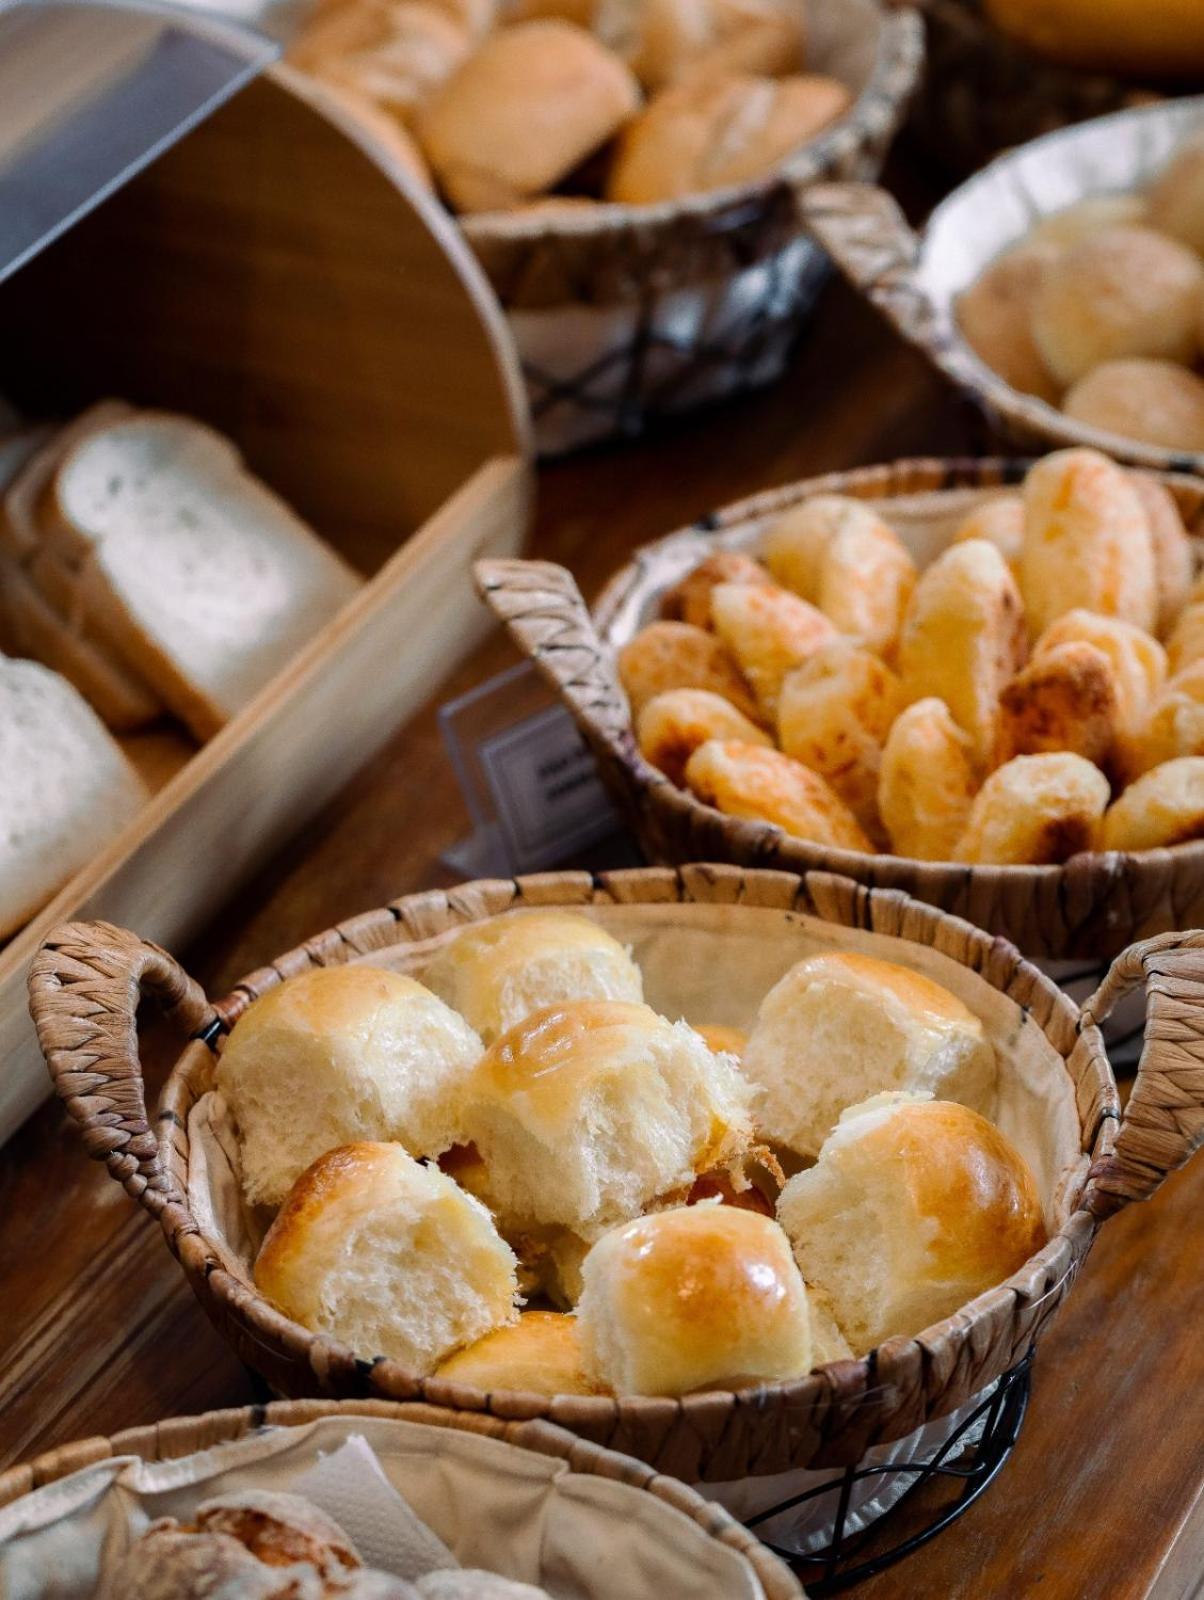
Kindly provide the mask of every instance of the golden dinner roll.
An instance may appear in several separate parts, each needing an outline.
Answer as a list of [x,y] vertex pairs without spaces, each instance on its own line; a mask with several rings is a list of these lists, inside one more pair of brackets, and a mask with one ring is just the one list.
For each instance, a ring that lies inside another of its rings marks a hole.
[[1166,486],[1148,472],[1132,471],[1129,477],[1145,512],[1151,538],[1158,601],[1155,630],[1160,637],[1168,633],[1190,598],[1194,566],[1192,547],[1175,498]]
[[791,672],[783,682],[778,709],[779,742],[783,752],[823,777],[871,837],[878,831],[877,791],[882,748],[900,706],[901,686],[895,674],[876,656],[843,638],[822,647],[807,663]]
[[820,555],[815,603],[841,633],[854,638],[870,650],[891,658],[896,649],[903,618],[917,578],[915,562],[888,524],[872,514],[865,518],[849,518],[837,528]]
[[1062,408],[1066,415],[1085,425],[1125,439],[1135,440],[1173,451],[1204,452],[1204,380],[1173,360],[1140,358],[1107,360],[1092,368],[1066,394]]
[[1157,619],[1158,595],[1151,534],[1143,505],[1126,471],[1095,450],[1076,448],[1054,452],[1035,463],[1024,481],[1026,526],[1020,580],[1031,633],[1038,635],[1063,613],[1078,608],[1121,618],[1150,633]]
[[1133,745],[1125,770],[1132,777],[1177,757],[1204,755],[1204,658],[1186,667],[1166,684],[1151,706],[1147,721]]
[[255,1285],[287,1315],[312,1332],[327,1334],[350,1346],[360,1358],[391,1357],[416,1374],[427,1375],[455,1349],[516,1318],[517,1262],[484,1206],[435,1166],[416,1162],[399,1144],[362,1142],[342,1146],[323,1155],[298,1179],[265,1238],[254,1267]]
[[763,999],[742,1060],[744,1074],[762,1090],[755,1109],[759,1132],[768,1140],[803,1157],[815,1157],[845,1108],[886,1090],[926,1091],[989,1112],[994,1094],[997,1062],[980,1020],[953,993],[917,971],[858,953],[829,951],[793,965]]
[[[300,40],[294,54],[297,64],[338,89],[372,103],[399,123],[411,122],[418,108],[471,53],[474,38],[462,24],[436,5],[420,0],[407,0],[380,14],[380,26],[374,31],[354,34],[349,27],[360,14],[358,6],[346,5],[324,26],[318,26]],[[345,38],[340,42],[336,29],[347,18]],[[427,165],[419,153],[423,171]]]
[[300,1174],[324,1151],[360,1140],[395,1140],[416,1156],[436,1155],[455,1141],[457,1093],[481,1051],[481,1042],[466,1022],[414,978],[367,965],[352,964],[309,971],[273,987],[252,1003],[235,1024],[218,1058],[215,1080],[238,1126],[243,1191],[251,1204],[280,1205]]
[[694,1029],[704,1040],[713,1052],[723,1052],[740,1059],[747,1044],[747,1035],[741,1030],[724,1024],[695,1024]]
[[1121,731],[1119,693],[1109,658],[1093,644],[1073,640],[1038,654],[1005,686],[1001,694],[997,762],[1005,763],[1018,755],[1030,755],[1051,751],[1071,751],[1096,765],[1105,764]]
[[847,1110],[822,1147],[817,1165],[790,1178],[779,1199],[778,1214],[804,1278],[827,1291],[838,1325],[857,1356],[893,1336],[914,1336],[1017,1271],[1046,1241],[1041,1202],[1032,1173],[1011,1142],[979,1112],[964,1105],[901,1094],[881,1094]]
[[1056,244],[1029,241],[1011,249],[986,268],[970,287],[958,294],[954,309],[960,332],[977,356],[1012,388],[1055,404],[1061,388],[1050,372],[1033,336],[1033,308],[1046,274],[1062,252]]
[[957,846],[956,859],[977,864],[1006,865],[1042,865],[1060,863],[1081,852],[1096,849],[1099,826],[1110,796],[1109,782],[1099,769],[1079,755],[1062,752],[1017,756],[990,774],[975,798],[965,832]]
[[776,581],[802,598],[814,602],[818,594],[822,556],[835,535],[844,528],[879,524],[880,520],[870,506],[853,497],[831,494],[811,497],[779,515],[763,535],[760,554],[765,566]]
[[459,211],[476,212],[510,207],[544,193],[614,135],[639,106],[639,88],[627,67],[586,31],[567,22],[553,19],[520,23],[491,34],[423,106],[416,123],[420,142],[445,194]]
[[712,633],[684,622],[662,621],[647,625],[619,650],[617,661],[618,673],[635,717],[650,700],[669,691],[686,688],[706,690],[727,700],[746,716],[757,721],[761,715],[751,690],[722,641]]
[[1135,851],[1172,846],[1204,837],[1204,756],[1186,756],[1160,764],[1136,779],[1107,810],[1102,827],[1101,846],[1104,850]]
[[534,1310],[521,1312],[517,1322],[494,1330],[442,1362],[435,1372],[435,1378],[492,1392],[501,1390],[545,1395],[598,1393],[598,1384],[584,1374],[576,1317],[565,1313]]
[[707,558],[664,594],[661,603],[661,615],[667,618],[678,620],[703,628],[711,627],[711,595],[717,584],[728,583],[771,586],[774,580],[760,563],[739,551],[718,551]]
[[780,752],[736,741],[711,740],[699,748],[687,762],[686,785],[703,802],[728,815],[770,824],[795,837],[829,847],[861,851],[872,851],[872,846],[857,820],[822,777]]
[[1196,0],[987,0],[987,17],[1025,47],[1068,66],[1138,78],[1165,76],[1178,79],[1204,72],[1204,16]]
[[1017,573],[1023,546],[1025,518],[1023,497],[1017,493],[1008,493],[995,496],[980,503],[961,521],[955,533],[953,542],[958,543],[979,539],[987,541],[996,547],[1014,575]]
[[1130,623],[1081,608],[1063,612],[1040,636],[1033,647],[1034,659],[1071,641],[1087,642],[1103,652],[1110,660],[1117,690],[1120,728],[1126,737],[1135,736],[1143,725],[1150,705],[1168,675],[1166,651],[1151,634]]
[[1032,307],[1033,339],[1049,371],[1061,386],[1071,386],[1101,363],[1132,357],[1158,358],[1190,365],[1199,349],[1201,305],[1204,301],[1204,265],[1188,247],[1148,228],[1130,225],[1101,229],[1062,253],[1045,271]]
[[624,947],[591,918],[559,909],[532,909],[501,916],[465,927],[440,951],[423,975],[429,987],[467,1020],[487,1046],[535,1010],[554,1004],[591,999],[642,1002],[643,992],[641,971]]
[[1015,580],[997,548],[983,539],[950,545],[921,575],[905,615],[898,657],[904,699],[909,702],[934,697],[944,701],[957,724],[970,736],[977,763],[988,764],[994,751],[1001,690],[1023,663],[1026,647],[1023,608]]
[[943,700],[930,696],[907,707],[894,721],[883,749],[879,774],[878,809],[894,854],[920,860],[951,860],[965,828],[977,787],[972,741],[956,724]]
[[776,716],[778,700],[784,677],[837,635],[834,625],[817,608],[783,588],[721,583],[712,590],[711,605],[715,631],[753,690],[765,719],[772,723]]
[[1123,225],[1140,225],[1147,221],[1148,207],[1146,199],[1142,194],[1119,193],[1091,196],[1042,218],[1028,233],[1025,243],[1069,247],[1077,244],[1090,235],[1108,227]]
[[805,28],[802,10],[787,0],[710,0],[712,38],[706,49],[685,64],[684,72],[731,72],[769,77],[778,77],[798,73],[804,65]]
[[777,166],[847,111],[851,98],[844,85],[833,79],[812,75],[777,78],[702,72],[658,93],[621,133],[607,185],[607,199],[633,205],[650,204],[755,181],[770,174]]
[[643,707],[636,722],[637,743],[644,757],[680,787],[685,781],[685,768],[693,752],[710,739],[730,739],[771,748],[773,741],[729,702],[705,690],[680,689],[657,696]]
[[811,1332],[806,1290],[785,1235],[774,1219],[713,1202],[643,1216],[605,1233],[586,1257],[578,1316],[582,1354],[588,1374],[617,1395],[682,1395],[706,1389],[734,1390],[808,1373],[812,1364]]
[[1149,190],[1146,198],[1149,225],[1189,246],[1200,255],[1204,255],[1204,129],[1184,140]]
[[699,1173],[740,1157],[751,1142],[751,1091],[729,1058],[715,1055],[684,1022],[671,1023],[643,1005],[613,1001],[585,1001],[536,1011],[496,1041],[475,1067],[465,1091],[461,1130],[485,1164],[490,1205],[504,1231],[513,1236],[535,1227],[560,1226],[587,1240],[642,1210],[655,1199],[688,1187]]
[[1204,600],[1194,599],[1181,612],[1167,640],[1166,653],[1168,671],[1172,675],[1177,675],[1187,667],[1204,657]]

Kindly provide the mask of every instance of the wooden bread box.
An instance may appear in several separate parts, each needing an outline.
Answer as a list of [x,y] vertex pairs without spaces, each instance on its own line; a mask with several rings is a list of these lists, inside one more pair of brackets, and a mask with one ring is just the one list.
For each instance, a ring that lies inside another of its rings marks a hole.
[[352,777],[432,691],[489,623],[470,586],[473,560],[519,549],[530,514],[529,426],[521,382],[500,310],[453,224],[333,98],[281,66],[253,80],[0,285],[0,391],[24,415],[66,418],[104,396],[186,412],[227,432],[250,466],[368,579],[363,589],[255,699],[202,748],[172,724],[125,742],[156,794],[112,843],[0,952],[0,1139],[7,1138],[50,1089],[26,1008],[28,962],[48,927],[68,916],[98,917],[137,927],[159,942],[184,940],[261,861]]

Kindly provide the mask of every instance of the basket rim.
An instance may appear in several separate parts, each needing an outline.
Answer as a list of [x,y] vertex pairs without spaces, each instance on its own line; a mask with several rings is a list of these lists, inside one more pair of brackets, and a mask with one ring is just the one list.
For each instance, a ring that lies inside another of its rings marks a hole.
[[[847,493],[871,500],[912,493],[936,494],[976,488],[1005,488],[1018,484],[1037,458],[1023,456],[963,457],[911,457],[818,475],[744,497],[644,545],[608,580],[590,610],[603,646],[611,647],[610,628],[617,610],[645,586],[647,563],[666,547],[689,538],[705,540],[745,523],[792,508],[801,501],[820,494]],[[1204,838],[1142,851],[1087,851],[1056,865],[977,864],[923,860],[885,852],[867,853],[790,838],[773,824],[729,817],[678,786],[646,761],[633,741],[620,756],[648,804],[702,816],[749,843],[751,849],[770,840],[799,857],[800,867],[863,874],[867,864],[921,873],[930,883],[997,882],[1003,884],[1055,885],[1086,871],[1109,879],[1129,867],[1160,864],[1170,857],[1177,861],[1204,862]],[[1187,472],[1160,471],[1157,475],[1169,488],[1198,503],[1192,516],[1204,517],[1204,479]]]

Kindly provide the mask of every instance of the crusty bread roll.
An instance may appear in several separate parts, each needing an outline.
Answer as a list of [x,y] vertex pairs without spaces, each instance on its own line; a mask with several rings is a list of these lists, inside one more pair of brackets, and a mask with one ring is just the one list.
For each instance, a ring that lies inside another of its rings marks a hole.
[[695,751],[686,765],[686,785],[703,802],[728,815],[772,824],[791,836],[842,849],[870,851],[873,846],[856,819],[822,777],[780,752],[732,740],[710,740]]
[[1022,552],[1024,533],[1024,504],[1021,495],[1010,493],[994,496],[975,507],[959,524],[953,542],[963,542],[974,539],[984,539],[996,547],[1015,576]]
[[1069,642],[1078,641],[1089,643],[1106,655],[1111,663],[1119,698],[1120,725],[1126,738],[1135,736],[1144,723],[1150,704],[1167,677],[1167,657],[1163,647],[1146,631],[1121,619],[1101,615],[1084,608],[1077,608],[1061,614],[1038,638],[1033,648],[1034,659]]
[[1131,777],[1179,757],[1204,755],[1204,660],[1197,660],[1171,679],[1152,703],[1145,725],[1130,747],[1126,775]]
[[1079,755],[1064,752],[1017,756],[990,774],[973,802],[967,826],[956,850],[956,860],[978,864],[1013,865],[1042,865],[1062,863],[1075,854],[1097,848],[1098,831],[1110,794],[1108,780],[1099,769]]
[[1200,255],[1204,257],[1204,131],[1197,131],[1183,142],[1147,193],[1147,219],[1150,226],[1188,245]]
[[469,30],[443,9],[424,0],[407,0],[382,8],[356,2],[320,14],[290,50],[290,58],[304,70],[361,101],[372,103],[397,124],[411,123],[418,108],[469,54],[474,44]]
[[711,632],[684,622],[664,621],[648,625],[619,650],[617,664],[620,680],[636,716],[650,699],[667,691],[684,688],[704,689],[728,700],[747,717],[756,721],[761,715],[751,690],[722,642]]
[[[1061,406],[1066,415],[1087,426],[1127,440],[1135,440],[1173,451],[1204,452],[1204,379],[1173,360],[1144,357],[1105,360],[1089,370],[1067,393]],[[1204,316],[1204,295],[1200,302]]]
[[1147,219],[1148,207],[1146,197],[1140,194],[1119,193],[1091,196],[1046,216],[1031,229],[1025,240],[1025,244],[1046,244],[1062,247],[1073,247],[1089,236],[1108,227],[1143,224]]
[[1042,458],[1028,471],[1023,488],[1026,522],[1020,582],[1031,632],[1036,636],[1065,611],[1080,608],[1123,619],[1149,632],[1154,628],[1159,605],[1149,523],[1127,472],[1097,451],[1079,448],[1058,451]]
[[920,577],[904,619],[898,658],[904,698],[909,702],[934,697],[944,701],[957,724],[970,736],[977,762],[988,765],[995,747],[1000,691],[1022,664],[1026,645],[1023,608],[1015,580],[996,547],[982,539],[950,545]]
[[1169,489],[1150,473],[1133,470],[1128,476],[1145,512],[1151,538],[1157,596],[1157,612],[1155,630],[1160,637],[1169,631],[1190,597],[1194,567],[1192,546],[1176,501]]
[[608,1232],[594,1246],[584,1264],[584,1287],[578,1311],[581,1345],[586,1369],[598,1382],[619,1395],[680,1395],[703,1389],[736,1389],[804,1374],[812,1365],[812,1343],[806,1292],[784,1233],[775,1221],[752,1212],[711,1202],[643,1217]]
[[1166,651],[1167,671],[1173,676],[1177,675],[1200,659],[1204,659],[1204,601],[1195,599],[1182,610],[1167,640]]
[[310,1330],[335,1336],[366,1360],[385,1355],[400,1362],[411,1372],[426,1376],[453,1351],[516,1319],[517,1262],[483,1205],[433,1165],[418,1163],[398,1144],[362,1142],[344,1145],[320,1157],[297,1181],[266,1236],[254,1267],[255,1284],[286,1314]]
[[895,855],[924,860],[951,860],[963,833],[977,788],[971,739],[957,726],[942,699],[930,697],[914,702],[894,720],[882,752],[878,788],[878,811]]
[[1016,756],[1052,751],[1070,751],[1101,767],[1105,764],[1121,731],[1119,693],[1110,659],[1096,646],[1084,641],[1070,641],[1037,654],[1003,689],[1000,700],[1000,716],[996,758],[1002,765]]
[[436,1369],[435,1378],[490,1391],[504,1390],[545,1395],[598,1393],[598,1384],[584,1373],[576,1317],[566,1313],[535,1310],[522,1312],[517,1322],[491,1332],[446,1360]]
[[661,613],[665,618],[687,622],[697,627],[708,628],[712,626],[711,597],[713,589],[720,583],[742,583],[769,587],[774,581],[765,568],[752,558],[738,551],[719,551],[704,560],[664,594],[661,601]]
[[847,111],[851,98],[845,86],[834,79],[808,75],[776,79],[703,71],[662,92],[623,130],[607,184],[607,199],[637,205],[668,201],[695,193],[751,182],[763,177]]
[[776,0],[596,0],[591,23],[598,36],[630,65],[642,84],[649,90],[658,90],[689,75],[714,72],[760,74],[771,77],[797,72],[803,64],[803,25],[797,9]]
[[772,723],[776,715],[779,692],[786,674],[807,660],[821,646],[837,636],[835,627],[817,608],[783,588],[721,583],[712,590],[711,607],[716,632],[751,685],[764,717]]
[[742,1061],[744,1074],[763,1090],[755,1108],[760,1133],[769,1141],[805,1157],[816,1156],[844,1110],[878,1092],[893,1090],[926,1091],[989,1113],[996,1079],[996,1057],[979,1019],[954,995],[919,972],[854,952],[830,952],[805,959],[792,967],[764,997]]
[[299,1175],[320,1155],[338,1145],[365,1139],[395,1139],[416,1156],[436,1155],[455,1141],[457,1092],[483,1047],[468,1023],[413,978],[371,966],[356,964],[310,970],[264,993],[236,1022],[219,1057],[215,1078],[239,1127],[243,1189],[250,1203],[279,1205]]
[[436,957],[423,976],[430,988],[470,1023],[487,1045],[535,1010],[555,1004],[590,999],[642,1002],[643,992],[641,971],[623,946],[591,918],[565,911],[532,909],[465,927]]
[[1051,242],[1034,242],[1031,238],[998,258],[955,301],[955,315],[963,337],[980,359],[1014,389],[1055,404],[1061,391],[1034,339],[1032,325],[1034,305],[1046,275],[1062,250]]
[[568,1228],[587,1240],[640,1211],[654,1200],[690,1186],[697,1174],[740,1158],[751,1141],[750,1090],[729,1058],[714,1055],[685,1023],[670,1023],[646,1006],[614,1001],[585,1001],[536,1011],[500,1038],[476,1065],[466,1086],[461,1123],[464,1141],[473,1143],[486,1170],[489,1202],[505,1233],[513,1237],[550,1225]]
[[837,1323],[858,1356],[893,1336],[912,1336],[937,1322],[1021,1267],[1046,1242],[1041,1203],[1031,1171],[1004,1135],[976,1111],[958,1104],[910,1095],[883,1094],[847,1110],[823,1146],[817,1165],[789,1179],[779,1199],[778,1214],[804,1278],[828,1292]]
[[655,697],[642,708],[636,722],[636,738],[641,752],[649,762],[680,786],[684,784],[686,766],[694,751],[711,739],[735,740],[748,744],[772,748],[773,742],[767,734],[722,697],[704,690],[680,688]]
[[1134,851],[1173,846],[1204,836],[1204,756],[1185,756],[1156,766],[1132,783],[1108,809],[1101,830],[1100,847],[1106,850]]
[[446,196],[459,211],[477,212],[511,207],[546,192],[609,139],[636,111],[640,98],[638,86],[628,67],[587,32],[567,22],[551,19],[518,24],[491,34],[422,107],[417,120],[418,138]]

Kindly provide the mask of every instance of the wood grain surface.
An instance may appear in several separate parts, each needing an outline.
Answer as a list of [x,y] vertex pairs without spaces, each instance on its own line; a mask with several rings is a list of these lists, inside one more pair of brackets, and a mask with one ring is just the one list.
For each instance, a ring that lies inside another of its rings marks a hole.
[[[1204,1273],[1200,1272],[1199,1218],[1204,1207],[1204,1162],[1197,1162],[1149,1202],[1110,1221],[1038,1357],[1032,1406],[1018,1449],[994,1486],[962,1520],[905,1562],[858,1588],[868,1600],[1036,1596],[1058,1600],[1170,1600],[1198,1593],[1204,1562]],[[251,1399],[252,1381],[205,1321],[156,1229],[99,1166],[87,1162],[61,1108],[48,1104],[0,1155],[0,1464],[71,1438]],[[544,469],[534,553],[572,566],[590,597],[634,545],[739,496],[821,470],[918,453],[954,453],[980,444],[968,420],[937,379],[843,288],[832,286],[786,380],[773,390],[683,422],[649,442],[586,456]],[[467,829],[467,817],[437,735],[436,705],[515,659],[496,633],[426,708],[184,956],[212,994],[314,930],[406,891],[450,880],[438,856]]]

